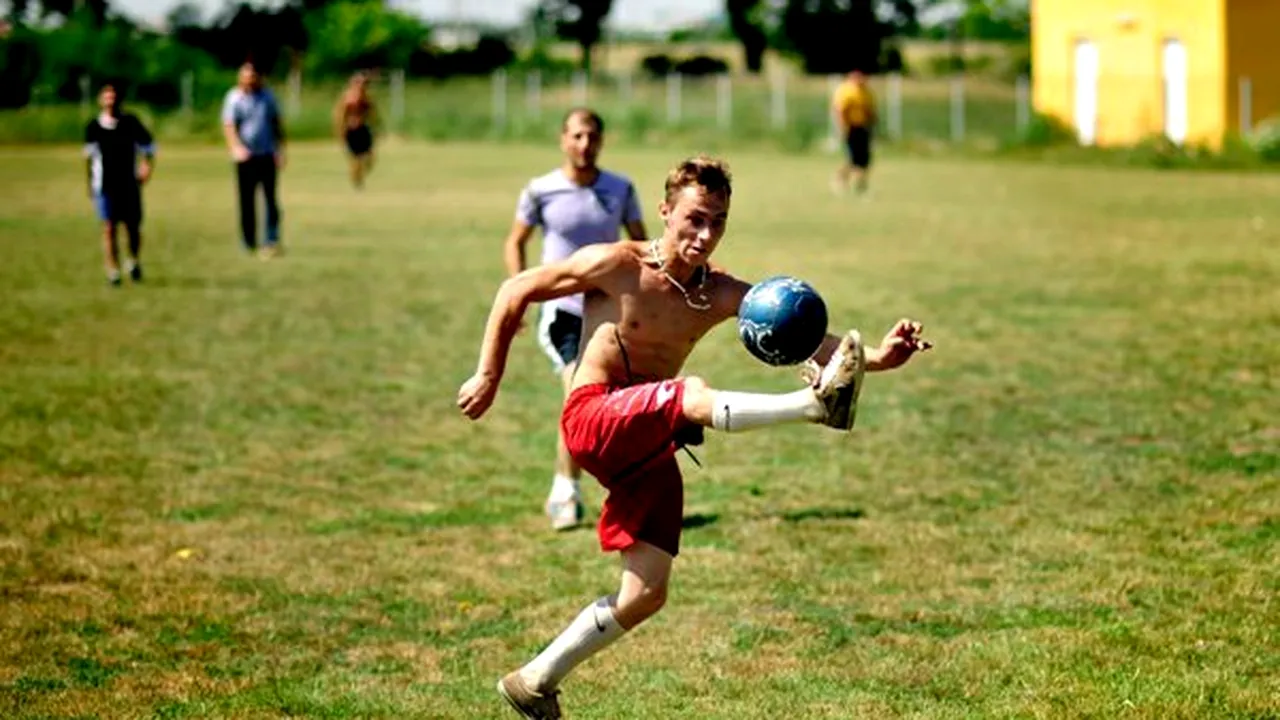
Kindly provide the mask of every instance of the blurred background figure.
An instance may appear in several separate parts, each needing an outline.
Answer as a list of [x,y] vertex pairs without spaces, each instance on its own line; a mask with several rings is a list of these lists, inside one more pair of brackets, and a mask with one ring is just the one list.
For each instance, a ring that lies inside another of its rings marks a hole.
[[362,71],[353,75],[335,107],[334,114],[335,133],[343,140],[350,155],[350,177],[353,186],[358,189],[363,187],[364,179],[371,170],[374,162],[373,149],[374,141],[372,127],[375,117],[374,105],[368,93],[369,75]]
[[[239,68],[237,85],[226,94],[221,116],[225,139],[236,166],[241,232],[243,246],[266,260],[279,253],[281,215],[277,199],[277,174],[285,165],[283,123],[277,101],[271,91],[263,86],[260,74],[253,62],[246,62]],[[262,186],[265,204],[265,241],[259,250],[257,241],[256,214],[256,190]]]
[[845,142],[847,162],[839,168],[833,182],[833,190],[840,193],[847,189],[852,178],[859,195],[868,189],[868,176],[871,159],[872,134],[877,117],[875,100],[864,73],[856,69],[849,72],[833,93],[832,108],[839,131]]
[[[518,198],[516,216],[504,247],[504,260],[509,277],[526,270],[525,246],[538,226],[543,230],[542,264],[562,261],[587,244],[617,242],[621,228],[631,240],[647,239],[636,189],[628,177],[602,169],[597,164],[604,140],[604,122],[598,113],[588,108],[574,108],[564,116],[559,143],[564,156],[563,165],[530,181]],[[583,329],[583,296],[575,295],[544,302],[538,329],[538,342],[560,375],[567,394],[576,363]],[[555,474],[544,508],[554,530],[572,529],[583,523],[585,511],[580,492],[581,469],[567,451],[562,436],[558,440]]]
[[122,284],[118,252],[117,227],[124,225],[129,239],[128,252],[124,270],[134,282],[140,282],[143,276],[140,261],[142,208],[141,187],[152,175],[155,150],[152,135],[134,115],[122,112],[116,84],[108,83],[103,85],[98,94],[100,114],[87,124],[84,137],[89,193],[103,226],[103,248],[105,269],[108,283],[114,287]]

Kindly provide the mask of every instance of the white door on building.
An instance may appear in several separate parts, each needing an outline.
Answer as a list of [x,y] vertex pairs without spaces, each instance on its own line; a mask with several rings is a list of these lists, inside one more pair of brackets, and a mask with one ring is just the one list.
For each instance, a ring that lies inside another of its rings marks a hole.
[[1087,40],[1079,40],[1075,46],[1073,71],[1074,85],[1074,120],[1078,141],[1083,145],[1093,145],[1096,140],[1098,108],[1099,56],[1096,44]]
[[1164,96],[1164,133],[1173,143],[1181,144],[1186,141],[1188,129],[1188,61],[1186,48],[1181,41],[1175,39],[1165,40],[1162,56]]

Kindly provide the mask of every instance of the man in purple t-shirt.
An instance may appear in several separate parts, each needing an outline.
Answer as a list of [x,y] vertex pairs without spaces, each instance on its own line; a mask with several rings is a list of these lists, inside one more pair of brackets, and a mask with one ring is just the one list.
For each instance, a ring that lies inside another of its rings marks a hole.
[[[629,178],[601,169],[596,163],[603,144],[604,123],[596,111],[578,107],[566,113],[559,142],[566,160],[559,168],[531,180],[519,196],[514,222],[505,244],[504,257],[507,271],[511,277],[526,269],[525,247],[537,227],[543,228],[542,264],[561,261],[588,244],[616,242],[623,227],[631,240],[647,240],[637,193]],[[567,388],[575,367],[582,330],[582,296],[575,295],[543,304],[537,338]],[[571,458],[560,438],[552,487],[544,508],[555,530],[575,528],[583,522],[585,512],[579,489],[581,470]]]

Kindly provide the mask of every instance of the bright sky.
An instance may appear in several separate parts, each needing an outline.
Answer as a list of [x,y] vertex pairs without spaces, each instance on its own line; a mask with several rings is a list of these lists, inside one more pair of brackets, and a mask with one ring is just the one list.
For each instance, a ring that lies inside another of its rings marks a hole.
[[[665,29],[682,26],[720,12],[724,5],[724,0],[615,0],[608,22],[615,27],[654,29]],[[516,24],[535,0],[390,0],[393,6],[414,12],[430,20],[458,17],[468,20],[480,20],[505,24]],[[140,20],[155,21],[162,19],[179,0],[111,0],[111,5]],[[227,0],[192,0],[205,11],[206,18],[219,10]]]

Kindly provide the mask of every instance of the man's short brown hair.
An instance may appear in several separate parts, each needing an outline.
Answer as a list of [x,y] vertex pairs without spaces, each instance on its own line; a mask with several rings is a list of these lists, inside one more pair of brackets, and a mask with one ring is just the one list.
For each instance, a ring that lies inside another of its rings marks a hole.
[[603,135],[604,131],[604,122],[601,116],[593,109],[586,107],[574,107],[565,114],[562,120],[562,133],[568,130],[569,123],[573,118],[578,118],[592,125],[597,133]]
[[665,202],[671,204],[676,196],[687,187],[701,187],[707,194],[723,193],[726,198],[730,198],[732,177],[727,162],[705,155],[699,155],[681,162],[670,171],[665,182]]

